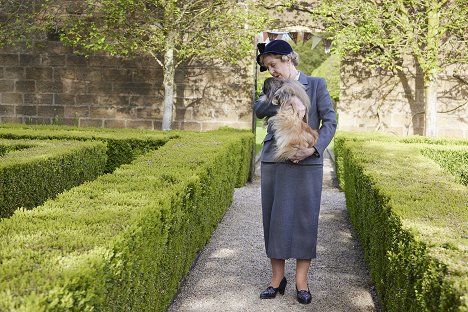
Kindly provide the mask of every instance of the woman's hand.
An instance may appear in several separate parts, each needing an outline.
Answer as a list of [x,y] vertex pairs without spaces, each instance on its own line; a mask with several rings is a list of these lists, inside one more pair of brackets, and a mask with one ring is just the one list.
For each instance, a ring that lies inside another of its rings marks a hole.
[[292,107],[294,112],[297,114],[300,119],[304,118],[306,112],[306,108],[304,104],[302,102],[297,96],[293,96],[287,104],[291,106]]
[[316,149],[313,147],[309,148],[300,146],[294,146],[297,148],[297,152],[296,153],[290,160],[295,163],[297,163],[312,155],[316,152]]

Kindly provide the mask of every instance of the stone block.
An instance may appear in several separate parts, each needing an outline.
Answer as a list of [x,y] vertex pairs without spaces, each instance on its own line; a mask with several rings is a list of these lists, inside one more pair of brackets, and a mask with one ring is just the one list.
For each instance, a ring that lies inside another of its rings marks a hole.
[[95,82],[103,80],[102,77],[102,71],[97,69],[90,69],[86,67],[72,67],[75,72],[75,79],[78,80],[88,81]]
[[24,120],[20,117],[1,116],[0,116],[0,123],[22,123],[23,121]]
[[238,121],[241,122],[245,122],[250,123],[248,122],[252,123],[252,119],[255,119],[256,117],[255,115],[254,117],[253,111],[247,111],[249,110],[240,113]]
[[31,117],[27,116],[29,117],[23,117],[23,123],[27,124],[36,125],[48,125],[52,124],[52,118],[38,117]]
[[161,106],[162,108],[164,98],[160,96],[140,95],[131,95],[129,101],[131,106],[146,106],[144,107]]
[[108,119],[104,120],[104,128],[126,128],[126,120],[120,119]]
[[104,82],[92,82],[88,84],[88,92],[92,94],[108,94],[112,93],[113,90],[112,83]]
[[53,78],[53,71],[51,67],[26,67],[26,79],[43,80],[52,80]]
[[390,117],[391,117],[391,122],[389,123],[393,126],[402,126],[407,124],[411,122],[410,121],[411,117],[406,114],[404,114],[392,113]]
[[88,87],[88,86],[87,82],[83,81],[74,80],[63,78],[62,77],[61,81],[63,88],[62,87],[63,93],[66,93],[75,94],[80,93],[87,93]]
[[115,93],[126,94],[150,94],[153,89],[153,85],[149,83],[140,83],[128,82],[124,83],[116,82],[118,83],[114,83],[114,89]]
[[53,94],[41,93],[25,93],[24,96],[24,104],[47,104],[51,105],[54,103]]
[[15,106],[13,105],[5,105],[1,104],[0,107],[0,115],[6,116],[9,115],[14,115],[15,113]]
[[52,80],[58,81],[64,78],[64,79],[68,79],[75,80],[75,71],[73,68],[69,68],[59,67],[61,68],[56,67],[52,67],[53,71],[53,75]]
[[184,121],[186,122],[180,121],[182,122],[177,122],[177,129],[189,131],[201,131],[202,129],[202,125],[200,122],[192,121]]
[[46,53],[48,54],[42,54],[41,57],[41,65],[50,66],[65,66],[66,62],[66,55],[54,54]]
[[228,125],[230,124],[228,123],[213,121],[203,121],[199,123],[201,123],[202,127],[201,131],[206,131],[215,130]]
[[[42,49],[42,53],[50,53],[56,55],[72,54],[73,52],[72,48],[63,46],[63,45],[60,41],[56,41],[48,40],[43,42],[39,42],[39,46],[40,45]],[[36,44],[35,48],[38,48]]]
[[17,80],[15,83],[15,91],[18,92],[35,92],[36,90],[36,81],[32,80]]
[[20,54],[20,61],[19,65],[24,66],[35,66],[40,65],[40,55],[38,54]]
[[16,105],[16,113],[17,115],[30,116],[36,116],[38,115],[38,111],[37,106],[18,105],[17,107]]
[[1,103],[4,104],[23,104],[23,94],[21,93],[3,93],[1,97]]
[[18,54],[2,54],[4,53],[0,54],[0,65],[3,66],[15,66],[19,65],[19,58]]
[[63,85],[61,81],[37,81],[36,85],[37,89],[37,92],[42,93],[63,93]]
[[160,107],[142,107],[144,108],[139,107],[137,108],[136,109],[136,117],[142,119],[155,119],[162,118],[162,114],[163,115]]
[[91,119],[92,118],[113,118],[115,117],[117,113],[117,109],[113,107],[90,107],[89,111]]
[[13,92],[14,90],[14,84],[15,86],[14,80],[0,80],[0,92]]
[[131,70],[126,69],[122,69],[108,68],[110,69],[105,68],[102,72],[102,79],[105,81],[124,81],[128,82],[132,81],[133,74]]
[[152,130],[154,129],[153,122],[152,120],[127,120],[127,127],[131,128],[144,129]]
[[102,96],[98,96],[98,104],[101,106],[125,106],[129,105],[129,96],[109,95],[106,95]]
[[103,120],[101,119],[96,119],[80,118],[79,121],[79,126],[82,127],[91,127],[102,128],[103,126]]
[[76,96],[73,94],[57,93],[53,95],[54,99],[54,104],[57,105],[75,105],[76,103]]
[[39,116],[48,117],[54,117],[58,116],[60,117],[64,116],[64,106],[38,106],[38,114]]
[[76,96],[76,104],[79,105],[85,105],[83,104],[92,105],[97,105],[99,96],[97,95],[83,94],[79,94],[77,95]]
[[122,107],[117,107],[117,111],[115,116],[113,117],[120,119],[133,119],[137,118],[137,113],[135,108],[128,106],[124,106]]
[[77,118],[90,117],[90,111],[89,106],[64,106],[64,118]]
[[119,59],[115,57],[106,56],[102,55],[93,55],[88,58],[88,63],[90,67],[118,67],[119,63]]
[[14,79],[21,80],[25,79],[26,75],[25,74],[25,68],[23,67],[5,67],[4,70],[3,78],[8,79]]
[[81,66],[86,67],[88,64],[88,59],[83,56],[75,55],[66,55],[66,66]]
[[63,118],[61,121],[62,126],[63,125],[72,126],[78,127],[79,125],[79,118]]
[[151,82],[156,83],[161,86],[164,78],[162,69],[150,68],[152,69],[143,69],[139,68],[139,69],[134,70],[132,78],[133,82]]

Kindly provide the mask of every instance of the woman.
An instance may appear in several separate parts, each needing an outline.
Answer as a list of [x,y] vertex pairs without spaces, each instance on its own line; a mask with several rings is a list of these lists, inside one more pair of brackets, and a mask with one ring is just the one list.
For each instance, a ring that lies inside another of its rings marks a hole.
[[[311,302],[311,296],[307,281],[309,267],[312,258],[316,258],[316,247],[318,220],[319,216],[323,174],[323,152],[332,139],[336,129],[336,116],[324,78],[310,77],[297,70],[298,56],[287,42],[282,40],[275,40],[266,45],[258,44],[259,54],[256,61],[260,66],[260,71],[268,70],[273,77],[281,80],[296,79],[304,86],[309,97],[311,106],[308,115],[308,123],[312,129],[319,129],[319,137],[314,147],[298,147],[297,153],[288,161],[282,162],[275,162],[274,158],[275,150],[275,137],[269,123],[261,156],[261,189],[264,235],[266,252],[271,261],[272,277],[270,286],[260,294],[260,299],[267,299],[274,298],[279,291],[283,295],[287,282],[285,276],[285,259],[296,258],[296,282],[297,300],[301,303],[307,304]],[[271,117],[277,113],[278,107],[262,97],[254,104],[254,109],[258,118]]]

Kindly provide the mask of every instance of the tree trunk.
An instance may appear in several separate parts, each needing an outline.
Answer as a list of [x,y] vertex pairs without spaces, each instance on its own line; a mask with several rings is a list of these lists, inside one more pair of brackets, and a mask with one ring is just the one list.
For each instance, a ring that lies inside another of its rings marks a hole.
[[424,77],[425,99],[425,135],[431,137],[436,136],[437,96],[437,85],[439,62],[440,29],[440,25],[438,7],[438,0],[432,0],[429,4],[427,14],[428,18],[427,43],[426,49],[427,53],[427,58],[425,61],[424,71],[425,73]]
[[164,88],[164,106],[163,113],[162,130],[171,130],[172,124],[173,101],[174,97],[174,86],[175,68],[174,57],[173,36],[170,32],[167,37],[166,42],[166,51],[164,61],[164,78],[163,82]]
[[424,89],[425,87],[425,136],[431,137],[435,137],[437,128],[436,124],[437,110],[437,77],[434,71],[429,77],[425,78]]

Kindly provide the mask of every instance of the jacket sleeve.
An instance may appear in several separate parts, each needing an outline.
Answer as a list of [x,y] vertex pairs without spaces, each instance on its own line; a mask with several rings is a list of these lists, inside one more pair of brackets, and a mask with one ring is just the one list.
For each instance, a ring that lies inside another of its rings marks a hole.
[[321,125],[319,129],[319,137],[315,146],[316,150],[321,158],[326,148],[330,143],[336,131],[337,125],[336,114],[333,108],[332,101],[327,88],[325,78],[320,78],[318,82],[317,91],[317,106],[320,122],[321,120]]

